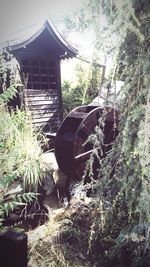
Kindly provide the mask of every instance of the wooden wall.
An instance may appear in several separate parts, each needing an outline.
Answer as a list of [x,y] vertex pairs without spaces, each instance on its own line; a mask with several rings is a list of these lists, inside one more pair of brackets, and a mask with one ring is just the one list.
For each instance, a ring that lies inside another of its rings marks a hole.
[[62,104],[61,93],[60,70],[60,60],[55,60],[51,61],[46,59],[31,58],[21,59],[21,74],[23,82],[25,86],[24,93],[23,92],[24,98],[24,103],[27,109],[31,110],[32,114],[32,121],[34,126],[41,126],[46,131],[51,132],[55,132],[58,130],[60,123],[62,119]]
[[34,126],[39,126],[43,127],[47,131],[53,132],[57,131],[60,124],[60,115],[59,98],[58,91],[51,89],[45,90],[25,89],[24,92],[24,97],[25,105],[30,111],[31,109],[32,118],[32,122]]

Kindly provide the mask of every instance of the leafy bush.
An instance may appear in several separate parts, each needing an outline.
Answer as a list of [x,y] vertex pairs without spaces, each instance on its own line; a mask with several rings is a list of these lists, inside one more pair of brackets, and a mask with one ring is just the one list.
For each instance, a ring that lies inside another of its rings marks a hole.
[[[7,65],[3,57],[1,56],[0,72],[1,80],[0,108],[0,210],[1,222],[4,220],[5,216],[8,216],[10,212],[14,210],[17,206],[22,207],[36,199],[37,195],[38,187],[45,175],[45,173],[42,169],[42,156],[43,152],[41,147],[42,135],[40,131],[38,132],[33,129],[30,116],[30,113],[24,111],[16,110],[12,110],[8,109],[7,104],[15,95],[17,91],[17,83],[15,79],[14,66],[10,65],[12,67],[10,73],[11,73],[10,86],[11,87],[7,88],[6,79]],[[11,194],[11,189],[16,182],[18,182],[20,186],[19,190]]]
[[27,112],[18,110],[14,111],[11,111],[11,115],[7,110],[6,107],[0,107],[0,131],[1,141],[0,139],[1,145],[0,152],[1,178],[5,174],[9,175],[15,172],[18,178],[19,176],[21,181],[23,181],[24,186],[25,190],[27,187],[35,191],[37,191],[38,184],[41,183],[43,176],[40,165],[41,159],[43,153],[40,144],[39,138],[39,134],[34,131],[32,126],[30,116]]
[[63,102],[63,113],[64,117],[73,109],[78,106],[82,105],[83,88],[78,86],[79,87],[72,88],[71,84],[69,84],[66,80],[63,84],[62,88]]
[[65,116],[73,109],[79,106],[88,104],[98,95],[98,91],[100,86],[101,78],[101,70],[93,64],[89,65],[88,66],[86,62],[85,64],[81,63],[83,64],[79,64],[76,66],[76,70],[77,76],[76,83],[73,85],[67,81],[64,81],[63,85],[62,86],[62,92],[63,102],[64,116]]

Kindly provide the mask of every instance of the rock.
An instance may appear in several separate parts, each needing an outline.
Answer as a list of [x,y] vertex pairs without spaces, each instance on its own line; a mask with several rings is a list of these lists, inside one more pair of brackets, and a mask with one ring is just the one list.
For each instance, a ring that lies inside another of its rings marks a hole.
[[37,267],[36,263],[33,263],[35,262],[31,259],[28,264],[27,267]]
[[7,192],[4,196],[7,196],[12,194],[16,194],[22,192],[23,189],[20,184],[16,185],[17,184],[12,185],[15,187],[13,188]]
[[46,225],[43,225],[39,226],[35,229],[31,231],[30,231],[27,233],[28,237],[28,241],[29,245],[38,242],[39,239],[43,239],[46,235],[47,231],[47,229]]
[[55,154],[52,152],[47,152],[43,154],[42,157],[42,162],[41,166],[43,170],[44,168],[48,171],[49,169],[49,171],[53,171],[57,169],[58,169],[58,165],[56,161]]
[[46,208],[48,210],[48,214],[51,215],[51,212],[54,210],[59,208],[60,207],[58,197],[56,196],[50,195],[52,196],[45,197],[43,203],[43,204]]
[[50,174],[45,176],[45,178],[44,182],[42,186],[42,188],[45,192],[45,195],[48,196],[49,196],[55,191],[56,187],[52,174],[50,172]]
[[57,169],[53,172],[53,178],[55,182],[59,198],[61,200],[65,197],[69,198],[69,189],[68,185],[69,186],[67,177],[61,170]]
[[13,224],[19,221],[20,217],[20,215],[15,214],[17,213],[11,212],[13,213],[10,213],[8,220],[9,221],[13,222],[11,223]]
[[56,161],[55,156],[53,152],[47,152],[42,155],[41,166],[43,173],[45,173],[45,178],[43,183],[42,188],[45,192],[46,197],[47,196],[49,196],[55,191],[56,187],[55,182],[53,175],[53,171],[54,173],[57,168],[58,170],[58,166]]
[[15,195],[19,194],[23,191],[23,187],[21,186],[20,182],[16,181],[18,182],[14,182],[8,189],[7,193],[4,194],[4,200],[10,199]]

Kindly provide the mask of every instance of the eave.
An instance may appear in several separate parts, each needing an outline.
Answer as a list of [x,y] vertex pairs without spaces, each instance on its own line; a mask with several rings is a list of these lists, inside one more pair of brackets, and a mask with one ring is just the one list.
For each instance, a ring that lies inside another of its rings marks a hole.
[[59,54],[60,59],[63,59],[75,57],[78,53],[77,49],[76,49],[69,44],[58,31],[52,22],[51,20],[50,23],[47,19],[44,24],[38,29],[37,28],[36,32],[29,33],[24,35],[24,37],[18,38],[14,40],[6,42],[3,46],[8,49],[14,53],[22,49],[25,49],[29,47],[39,38],[41,34],[42,34],[47,30],[49,34],[49,36],[53,38],[54,42],[56,42],[57,47],[59,47],[63,53],[60,56]]

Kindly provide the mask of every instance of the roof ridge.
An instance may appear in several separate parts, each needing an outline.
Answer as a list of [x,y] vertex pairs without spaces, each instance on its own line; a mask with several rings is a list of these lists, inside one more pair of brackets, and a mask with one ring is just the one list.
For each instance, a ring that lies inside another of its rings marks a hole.
[[[27,31],[23,34],[22,32],[22,36],[12,39],[14,40],[9,40],[4,42],[0,44],[2,48],[9,48],[12,52],[12,50],[16,50],[20,48],[25,47],[29,44],[33,42],[45,29],[47,29],[57,43],[64,49],[68,49],[69,54],[70,53],[73,53],[73,56],[75,56],[78,54],[78,50],[71,45],[63,36],[57,29],[55,25],[51,19],[50,18],[46,19],[46,20],[34,25],[23,29]],[[35,27],[36,25],[36,29]],[[31,30],[32,28],[32,32]]]

